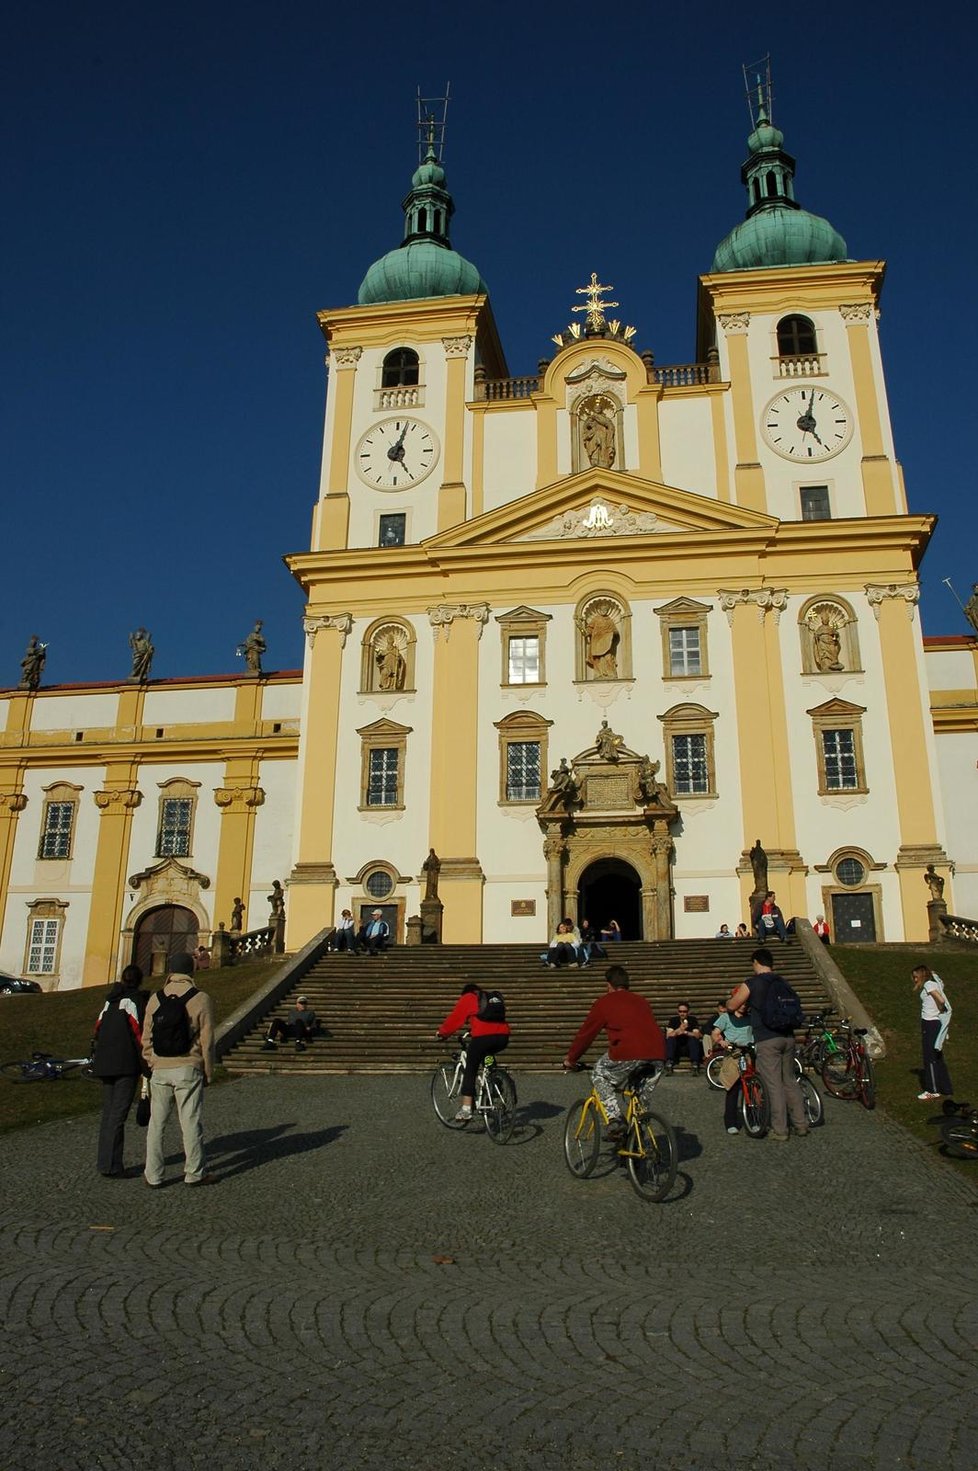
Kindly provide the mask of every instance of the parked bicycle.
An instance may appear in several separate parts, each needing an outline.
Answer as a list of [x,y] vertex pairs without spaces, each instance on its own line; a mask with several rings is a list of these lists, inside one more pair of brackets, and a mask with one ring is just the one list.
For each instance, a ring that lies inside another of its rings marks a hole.
[[[705,1073],[709,1086],[722,1091],[728,1086],[721,1080],[721,1070],[723,1062],[726,1058],[734,1056],[734,1049],[732,1043],[722,1048],[715,1048],[706,1064]],[[803,1076],[803,1069],[800,1061],[796,1056],[795,1061],[796,1076],[800,1083]]]
[[[757,1069],[754,1050],[750,1047],[732,1047],[726,1055],[732,1057],[738,1066],[741,1095],[738,1101],[742,1122],[746,1133],[753,1138],[763,1138],[770,1129],[770,1101]],[[798,1070],[797,1082],[801,1092],[807,1121],[810,1127],[816,1127],[823,1122],[824,1106],[821,1095],[812,1080]]]
[[85,1077],[92,1078],[90,1057],[65,1059],[41,1052],[34,1052],[30,1060],[22,1061],[13,1061],[0,1065],[0,1075],[11,1082],[24,1083],[43,1081],[55,1081],[76,1072]]
[[[504,1144],[511,1138],[516,1122],[517,1096],[516,1086],[511,1074],[497,1063],[493,1055],[487,1055],[477,1073],[472,1119],[482,1118],[487,1135],[496,1143]],[[445,1127],[464,1130],[472,1120],[458,1118],[462,1081],[465,1069],[468,1034],[463,1034],[450,1058],[436,1068],[430,1084],[431,1099],[437,1117]]]
[[843,1043],[838,1053],[826,1057],[821,1070],[821,1077],[827,1089],[833,1096],[847,1100],[857,1099],[868,1111],[875,1107],[876,1093],[874,1068],[868,1053],[865,1041],[868,1029],[852,1027],[848,1022],[844,1022],[842,1031],[836,1037]]
[[[642,1100],[642,1088],[655,1086],[663,1070],[658,1063],[641,1063],[632,1073],[621,1092],[626,1106],[623,1135],[614,1145],[617,1155],[626,1165],[632,1186],[642,1199],[657,1203],[667,1196],[675,1180],[678,1161],[678,1146],[672,1126],[660,1115],[649,1109]],[[600,1154],[602,1128],[609,1127],[610,1119],[597,1092],[592,1085],[591,1093],[571,1105],[565,1118],[564,1139],[565,1160],[572,1174],[582,1180],[592,1174]]]
[[814,1013],[806,1019],[806,1030],[803,1036],[796,1041],[796,1055],[803,1067],[819,1073],[827,1060],[842,1057],[846,1048],[845,1021],[833,1025],[828,1019],[834,1011],[831,1007],[822,1012]]
[[943,1107],[944,1116],[940,1122],[940,1133],[944,1152],[949,1156],[960,1159],[978,1160],[978,1111],[967,1102],[957,1103],[953,1100],[945,1100]]

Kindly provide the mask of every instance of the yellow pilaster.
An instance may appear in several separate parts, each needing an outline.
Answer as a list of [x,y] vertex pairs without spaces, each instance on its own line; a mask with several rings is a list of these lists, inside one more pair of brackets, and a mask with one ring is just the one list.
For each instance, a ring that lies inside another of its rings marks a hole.
[[[732,642],[745,851],[759,838],[769,858],[769,884],[778,893],[778,903],[787,918],[807,914],[805,872],[796,844],[789,743],[777,620],[786,602],[785,591],[763,589],[752,592],[720,592],[721,604],[732,618]],[[753,883],[749,873],[741,875],[745,918]]]
[[[918,677],[914,608],[919,594],[916,583],[867,588],[868,599],[877,614],[893,765],[893,781],[900,836],[900,849],[896,864],[900,879],[905,938],[909,941],[925,941],[928,937],[927,892],[921,875],[929,862],[939,867],[948,861],[939,843],[924,721],[929,717],[929,706],[922,694]],[[872,786],[874,775],[869,770],[868,779]],[[952,896],[948,891],[945,895],[950,904]]]
[[341,679],[344,648],[353,623],[350,613],[308,616],[304,625],[313,642],[306,673],[296,817],[297,829],[296,860],[288,882],[287,919],[287,948],[299,950],[323,928],[333,922],[336,879],[332,856]]
[[[213,906],[213,921],[215,928],[222,920],[229,930],[234,899],[247,894],[251,884],[255,830],[255,813],[264,801],[264,792],[258,783],[260,762],[256,757],[232,757],[225,763],[224,785],[215,791],[214,800],[222,815]],[[235,704],[235,728],[241,731],[257,732],[260,714],[262,687],[259,681],[253,680],[237,688]]]
[[719,317],[727,338],[736,456],[734,480],[737,504],[762,512],[767,509],[763,473],[758,458],[755,416],[747,344],[748,312]]
[[349,473],[354,402],[355,373],[363,349],[358,346],[332,348],[330,355],[332,369],[330,387],[333,415],[331,449],[328,467],[326,492],[320,507],[318,549],[338,549],[347,547],[350,509],[349,494]]
[[534,398],[537,414],[537,489],[550,484],[557,480],[558,470],[557,400],[547,395],[540,394]]
[[882,432],[880,407],[869,336],[869,320],[874,307],[870,302],[839,307],[846,326],[855,391],[857,419],[862,443],[862,472],[866,511],[869,516],[892,515],[898,511],[894,468],[886,453]]
[[19,778],[17,783],[0,791],[0,934],[3,928],[13,856],[16,839],[19,814],[27,806],[27,797],[19,788]]
[[650,386],[640,390],[636,397],[636,405],[639,451],[639,474],[648,479],[661,482],[662,476],[660,431],[659,426],[659,407],[662,396],[661,385]]
[[[137,761],[124,761],[107,766],[104,788],[93,793],[100,817],[83,972],[83,985],[103,985],[115,978],[120,963],[119,944],[133,811],[141,804],[142,795],[137,788],[138,766]],[[121,708],[128,698],[124,695],[120,700],[120,724],[124,723]]]
[[729,454],[725,407],[725,395],[719,392],[713,392],[710,399],[716,473],[717,494],[720,501],[729,502],[731,497],[729,470]]
[[443,338],[446,360],[446,386],[443,459],[443,480],[439,491],[438,510],[438,529],[443,531],[466,520],[466,490],[464,479],[465,390],[467,359],[472,343],[472,337]]
[[435,636],[431,760],[430,844],[440,858],[439,896],[444,906],[443,939],[446,943],[480,943],[482,938],[482,893],[484,878],[477,854],[478,686],[479,641],[489,615],[488,604],[463,605],[451,604],[428,609]]
[[485,468],[484,464],[485,448],[485,410],[479,407],[472,417],[473,431],[471,488],[472,492],[471,511],[473,519],[481,515],[484,507],[484,486]]

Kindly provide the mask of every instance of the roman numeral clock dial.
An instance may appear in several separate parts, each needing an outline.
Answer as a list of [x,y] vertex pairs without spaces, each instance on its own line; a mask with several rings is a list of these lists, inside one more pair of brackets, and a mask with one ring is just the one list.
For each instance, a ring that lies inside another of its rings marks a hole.
[[438,459],[438,444],[433,431],[415,418],[401,416],[380,421],[362,435],[355,452],[355,466],[360,477],[368,486],[385,491],[397,491],[414,486],[430,473]]
[[786,459],[802,464],[826,460],[846,448],[853,431],[853,416],[844,401],[827,386],[799,386],[783,390],[769,402],[761,417],[761,427],[764,438],[773,450]]

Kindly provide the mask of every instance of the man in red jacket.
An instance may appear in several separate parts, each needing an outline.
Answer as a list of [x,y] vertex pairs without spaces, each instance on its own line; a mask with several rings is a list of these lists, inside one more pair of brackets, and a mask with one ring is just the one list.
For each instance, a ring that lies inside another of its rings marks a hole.
[[563,1066],[568,1069],[573,1068],[602,1029],[607,1032],[608,1050],[594,1065],[592,1072],[593,1084],[608,1116],[612,1132],[621,1127],[623,1119],[619,1090],[640,1062],[663,1062],[666,1055],[665,1039],[646,998],[631,993],[628,973],[623,966],[612,965],[606,973],[606,994],[595,1001],[568,1050]]
[[[501,1052],[508,1044],[511,1029],[504,1018],[505,1008],[501,995],[496,992],[484,993],[475,984],[468,984],[463,987],[457,1003],[438,1029],[436,1036],[443,1040],[464,1029],[469,1033],[466,1049],[466,1061],[461,1088],[460,1108],[455,1117],[458,1122],[472,1119],[474,1101],[475,1081],[479,1066],[487,1055]],[[479,1015],[480,1010],[494,1010],[492,1018],[485,1019]],[[499,1003],[493,1008],[483,1006],[484,1001]],[[498,1015],[501,1008],[504,1016]]]

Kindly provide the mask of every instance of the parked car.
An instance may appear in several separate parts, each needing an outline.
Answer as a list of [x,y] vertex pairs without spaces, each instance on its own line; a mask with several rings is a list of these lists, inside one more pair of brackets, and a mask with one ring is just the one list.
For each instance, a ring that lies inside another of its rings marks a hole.
[[0,972],[0,995],[9,995],[31,993],[40,993],[43,989],[41,985],[34,981],[18,978]]

